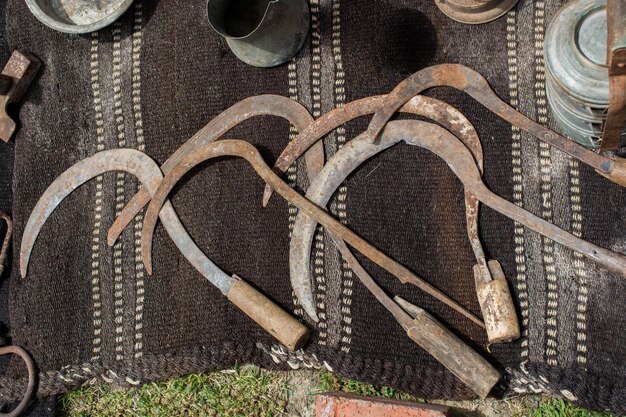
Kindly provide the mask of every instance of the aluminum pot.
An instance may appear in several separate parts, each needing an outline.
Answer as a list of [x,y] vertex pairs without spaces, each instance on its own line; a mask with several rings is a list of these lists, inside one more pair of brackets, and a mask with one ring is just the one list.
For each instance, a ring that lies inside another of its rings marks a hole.
[[[607,0],[574,0],[569,2],[557,14],[547,29],[544,47],[544,55],[546,66],[546,90],[549,106],[554,119],[562,131],[573,140],[591,149],[599,149],[602,135],[602,127],[608,110],[610,93],[607,60]],[[626,137],[622,134],[622,144]]]
[[112,23],[120,17],[130,6],[134,0],[26,0],[26,4],[35,17],[47,26],[58,31],[73,34],[80,34],[94,32]]

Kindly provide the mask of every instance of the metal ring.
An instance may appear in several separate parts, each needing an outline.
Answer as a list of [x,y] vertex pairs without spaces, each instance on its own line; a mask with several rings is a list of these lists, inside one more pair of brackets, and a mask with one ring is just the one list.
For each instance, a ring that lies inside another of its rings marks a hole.
[[4,413],[0,412],[0,417],[17,417],[23,412],[30,403],[34,395],[36,382],[36,372],[34,363],[29,353],[19,346],[8,346],[0,348],[0,356],[11,354],[15,354],[21,357],[26,366],[28,373],[28,377],[29,379],[27,388],[23,398],[15,409],[8,413]]

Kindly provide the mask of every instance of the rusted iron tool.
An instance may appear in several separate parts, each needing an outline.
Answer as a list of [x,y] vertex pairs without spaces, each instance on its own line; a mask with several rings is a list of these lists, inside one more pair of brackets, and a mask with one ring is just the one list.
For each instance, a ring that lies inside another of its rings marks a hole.
[[[469,240],[478,263],[476,270],[475,279],[490,343],[515,339],[519,337],[519,325],[508,286],[501,278],[505,278],[497,261],[490,261],[492,267],[488,266],[478,234],[478,201],[470,194],[466,192],[466,214]],[[348,103],[327,113],[318,119],[289,143],[276,162],[274,169],[279,175],[285,172],[306,149],[330,131],[352,119],[374,113],[384,102],[386,96],[373,96]],[[481,174],[483,167],[483,152],[478,135],[469,121],[454,107],[435,99],[418,95],[409,100],[399,111],[409,113],[432,119],[448,129],[463,141],[473,155]],[[291,272],[292,286],[304,309],[311,318],[318,320],[308,273],[295,273]],[[267,204],[272,192],[271,186],[267,183],[263,199],[263,206]],[[496,270],[492,277],[492,268]],[[495,291],[496,297],[491,296]]]
[[414,96],[429,88],[440,86],[452,87],[467,93],[488,109],[503,119],[566,153],[576,159],[594,168],[599,174],[620,185],[626,187],[626,160],[613,158],[598,154],[578,144],[531,120],[514,109],[498,97],[489,86],[487,80],[474,70],[458,64],[444,64],[422,69],[400,83],[385,99],[385,104],[377,110],[371,121],[367,131],[368,141],[375,141],[385,126],[387,122],[400,107]]
[[[519,327],[512,299],[506,281],[493,280],[478,233],[478,219],[479,201],[470,193],[466,193],[466,207],[467,231],[474,254],[478,264],[476,270],[476,284],[484,320],[488,331],[488,338],[490,343],[515,339],[519,337]],[[315,229],[315,222],[300,213],[296,218],[292,232],[290,259],[290,275],[293,289],[307,314],[316,320],[317,316],[315,309],[309,272],[309,260],[313,235],[308,233]],[[478,135],[471,123],[457,109],[441,101],[425,96],[415,96],[400,111],[430,118],[438,122],[457,135],[469,149],[482,173],[483,159],[482,149]],[[310,201],[324,208],[336,189],[335,184],[327,175],[329,171],[325,169],[311,184],[306,196]],[[348,110],[343,109],[341,114],[355,116],[360,109],[370,109],[365,98],[356,107],[350,102]],[[343,121],[340,116],[336,121],[331,115],[324,125]],[[493,296],[494,291],[488,291],[495,286],[498,288],[497,297]],[[300,139],[296,138],[292,143],[296,143]],[[279,163],[286,160],[279,158]],[[497,261],[489,261],[498,265]],[[376,102],[376,97],[370,102]]]
[[7,114],[6,108],[9,103],[19,102],[34,78],[41,65],[40,61],[34,56],[15,50],[0,75],[0,137],[4,142],[8,142],[12,136],[16,128],[16,124],[12,118]]
[[152,239],[158,215],[169,193],[178,181],[192,168],[207,160],[223,156],[235,156],[243,158],[250,163],[260,177],[288,201],[321,224],[332,233],[348,243],[370,259],[405,283],[411,283],[452,308],[483,328],[485,324],[473,314],[436,288],[413,273],[354,233],[323,210],[298,193],[285,183],[268,167],[256,148],[247,142],[239,140],[223,140],[206,144],[198,148],[184,159],[165,176],[154,195],[144,217],[141,250],[147,272],[151,273],[151,259]]
[[[217,140],[232,128],[242,122],[256,116],[267,115],[276,116],[287,120],[300,132],[304,131],[314,120],[308,111],[298,102],[281,96],[273,95],[261,95],[245,99],[237,103],[220,114],[199,131],[175,152],[161,167],[162,172],[166,174],[190,153],[202,145]],[[122,211],[108,231],[108,244],[112,246],[119,236],[126,227],[150,200],[149,194],[144,190],[139,190]],[[320,172],[324,164],[324,152],[323,145],[320,141],[305,154],[308,177],[312,179]]]
[[626,3],[622,0],[607,0],[608,51],[609,83],[610,92],[608,113],[605,120],[600,150],[617,150],[620,146],[626,122]]
[[[228,299],[273,336],[290,349],[295,350],[305,343],[309,333],[307,328],[258,291],[237,276],[229,276],[217,267],[197,246],[184,228],[170,203],[166,202],[160,214],[161,219],[169,235],[186,258],[205,278],[219,289]],[[37,237],[46,220],[63,199],[82,184],[97,176],[110,171],[125,171],[137,177],[149,196],[154,193],[162,178],[162,174],[158,166],[150,157],[139,151],[131,149],[114,149],[100,152],[75,164],[58,177],[46,190],[39,200],[32,212],[23,234],[20,257],[20,269],[22,277],[26,277],[30,255]]]
[[26,366],[28,374],[28,383],[23,398],[13,410],[7,413],[0,412],[0,417],[17,417],[28,407],[34,396],[37,383],[36,367],[29,353],[19,346],[6,346],[4,347],[0,347],[0,356],[4,356],[13,354],[19,356]]
[[12,219],[7,213],[0,211],[0,218],[4,221],[6,225],[6,229],[3,240],[2,245],[0,248],[0,277],[2,276],[9,252],[9,248],[12,240],[13,226]]
[[[26,366],[28,373],[28,384],[23,398],[17,406],[9,413],[0,413],[0,416],[15,417],[21,414],[30,403],[34,394],[36,383],[36,375],[34,362],[29,354],[22,348],[18,346],[3,346],[2,344],[6,343],[6,339],[2,338],[0,346],[0,356],[12,354],[20,356]],[[0,217],[6,224],[6,228],[0,252],[0,277],[2,276],[7,259],[12,238],[13,228],[12,220],[8,214],[0,211]]]
[[484,184],[477,166],[471,153],[463,143],[444,128],[427,122],[404,120],[389,122],[376,142],[369,142],[370,137],[367,132],[345,145],[328,161],[318,179],[326,188],[336,189],[354,169],[370,157],[402,141],[408,144],[421,147],[431,151],[444,160],[463,184],[466,192],[472,194],[476,199],[509,218],[522,224],[550,239],[582,254],[608,269],[626,277],[626,256],[598,246],[575,236],[509,202],[490,191]]
[[333,236],[333,239],[343,258],[364,285],[375,297],[394,317],[406,332],[409,337],[450,371],[481,398],[485,398],[502,376],[499,371],[425,310],[416,306],[397,296],[392,300],[361,265],[351,252],[345,243]]

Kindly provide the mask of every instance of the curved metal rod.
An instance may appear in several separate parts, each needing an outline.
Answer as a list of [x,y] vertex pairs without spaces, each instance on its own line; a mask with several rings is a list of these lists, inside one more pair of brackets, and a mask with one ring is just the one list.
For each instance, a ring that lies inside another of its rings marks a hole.
[[[410,144],[430,150],[444,160],[463,184],[466,191],[472,194],[480,201],[498,212],[567,247],[583,254],[611,271],[617,272],[626,278],[626,256],[598,246],[573,235],[513,204],[492,192],[484,185],[480,173],[468,149],[453,135],[441,127],[424,122],[402,120],[390,122],[381,134],[379,143],[370,143],[367,135],[360,140],[354,140],[340,149],[331,160],[347,160],[350,165],[355,167],[368,157],[385,149],[402,140]],[[340,184],[350,170],[336,169],[334,162],[324,168],[323,173],[328,169],[336,177],[332,181]]]
[[9,245],[10,247],[13,231],[13,223],[11,217],[6,213],[0,211],[0,218],[4,220],[6,224],[6,230],[5,235],[0,248],[0,276],[2,275],[6,261],[9,251]]
[[[473,126],[463,114],[447,103],[425,96],[416,96],[401,109],[402,112],[415,114],[433,119],[441,124],[457,136],[468,148],[472,154],[482,174],[483,156],[481,144],[477,133]],[[312,318],[317,318],[311,283],[308,259],[306,255],[310,254],[311,241],[299,239],[305,228],[303,216],[298,216],[292,232],[292,243],[300,249],[299,256],[292,253],[290,257],[290,276],[293,289],[305,311]],[[478,263],[486,277],[491,276],[487,265],[482,245],[479,238],[478,229],[478,220],[479,202],[470,194],[466,192],[466,209],[467,231],[471,246]],[[351,103],[341,108],[341,112],[329,118],[326,127],[332,122],[343,122],[346,116],[356,117],[371,109],[373,104],[380,101],[380,97],[375,97],[371,100],[366,99]],[[328,198],[319,199],[318,193],[307,194],[307,198],[322,207],[327,206]],[[286,158],[279,158],[279,171],[297,155],[285,152]],[[328,184],[326,179],[320,182],[316,179],[310,184]],[[289,144],[302,143],[296,138]],[[344,253],[344,248],[340,246],[339,250]],[[313,222],[310,226],[317,223]]]
[[[186,156],[200,146],[218,139],[235,126],[252,117],[264,115],[276,116],[287,120],[300,132],[304,131],[314,120],[306,108],[296,101],[288,98],[276,95],[260,95],[245,99],[233,105],[213,119],[172,154],[162,166],[161,170],[165,175]],[[127,226],[150,200],[150,195],[144,190],[139,190],[120,213],[108,231],[107,241],[109,245],[113,245]],[[307,152],[306,159],[308,172],[316,175],[323,168],[324,160],[323,144],[321,142],[311,152]]]
[[[39,200],[32,212],[23,234],[20,257],[20,269],[22,277],[26,277],[30,256],[35,242],[44,223],[64,198],[81,185],[95,177],[109,171],[125,171],[137,177],[149,195],[155,192],[163,176],[158,166],[149,156],[137,150],[129,149],[114,149],[100,152],[77,163],[68,169],[55,180],[46,190]],[[201,272],[203,276],[215,285],[226,295],[234,283],[234,279],[223,272],[200,250],[186,231],[170,203],[166,203],[159,215],[169,235],[193,266]]]
[[19,404],[9,413],[0,413],[0,417],[17,417],[27,408],[34,396],[37,381],[36,368],[31,356],[26,350],[18,346],[0,347],[0,356],[12,354],[18,355],[23,361],[27,369],[28,375],[28,384],[23,397]]
[[312,203],[285,183],[268,167],[256,148],[247,142],[239,140],[222,140],[199,147],[194,153],[189,155],[167,174],[159,186],[145,214],[141,248],[145,266],[147,271],[151,271],[151,254],[153,234],[159,212],[169,193],[178,181],[191,169],[204,161],[221,156],[235,156],[243,158],[250,163],[260,177],[274,188],[284,198],[324,226],[329,231],[345,241],[383,268],[397,277],[402,283],[411,283],[449,306],[477,324],[484,327],[484,323],[477,317],[455,301],[427,282],[420,278],[373,246],[332,217],[324,210]]
[[[375,113],[385,102],[387,95],[379,95],[356,100],[334,109],[323,115],[288,143],[274,165],[274,171],[281,175],[304,153],[324,136],[338,127],[353,119]],[[483,152],[479,138],[472,125],[467,120],[464,115],[451,105],[427,96],[417,95],[404,104],[399,112],[410,113],[431,119],[451,131],[456,132],[473,154],[481,170],[483,169]],[[266,184],[262,205],[266,206],[272,194],[271,186]]]
[[386,97],[385,102],[376,112],[371,121],[367,131],[368,140],[373,141],[378,137],[387,122],[400,107],[414,96],[430,88],[440,86],[448,86],[465,92],[475,99],[489,110],[508,122],[546,142],[584,163],[593,167],[599,174],[620,185],[626,187],[626,160],[609,158],[598,154],[578,144],[531,120],[514,109],[495,94],[484,77],[477,72],[467,67],[457,64],[444,64],[422,69],[403,81]]

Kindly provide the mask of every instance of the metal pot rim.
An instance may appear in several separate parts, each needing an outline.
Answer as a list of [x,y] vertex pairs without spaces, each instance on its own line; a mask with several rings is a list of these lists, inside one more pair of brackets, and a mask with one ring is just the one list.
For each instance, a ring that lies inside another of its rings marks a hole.
[[75,34],[83,34],[93,32],[109,25],[119,18],[130,6],[134,0],[125,0],[111,13],[99,21],[85,25],[66,23],[48,14],[42,9],[37,0],[26,0],[26,3],[33,15],[43,24],[51,28],[64,33]]

